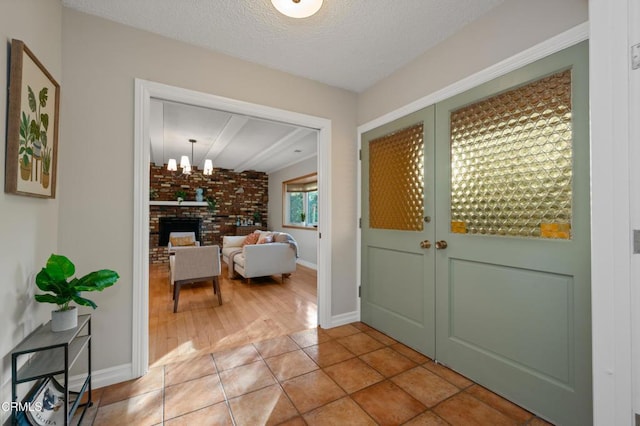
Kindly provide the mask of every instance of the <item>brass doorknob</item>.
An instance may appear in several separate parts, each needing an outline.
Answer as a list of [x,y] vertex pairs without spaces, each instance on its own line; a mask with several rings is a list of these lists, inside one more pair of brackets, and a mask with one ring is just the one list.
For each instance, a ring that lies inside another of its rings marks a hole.
[[438,241],[435,244],[436,249],[446,249],[448,245],[446,241],[442,240]]
[[423,249],[429,249],[431,246],[431,242],[429,240],[425,240],[421,242],[420,243],[420,247]]

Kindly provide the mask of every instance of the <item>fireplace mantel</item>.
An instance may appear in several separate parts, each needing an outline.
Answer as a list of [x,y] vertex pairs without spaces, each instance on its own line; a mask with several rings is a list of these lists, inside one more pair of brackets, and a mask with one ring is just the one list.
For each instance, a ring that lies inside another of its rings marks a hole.
[[149,201],[150,206],[156,205],[154,206],[170,206],[191,207],[195,207],[208,206],[208,203],[204,201],[203,202],[191,201],[183,201],[179,203],[178,201]]

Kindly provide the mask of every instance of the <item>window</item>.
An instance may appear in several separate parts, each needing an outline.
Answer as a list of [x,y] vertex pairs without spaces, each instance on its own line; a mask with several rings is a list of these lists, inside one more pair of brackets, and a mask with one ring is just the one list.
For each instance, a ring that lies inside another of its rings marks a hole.
[[318,196],[317,173],[307,175],[283,182],[283,226],[292,227],[316,228],[318,224]]

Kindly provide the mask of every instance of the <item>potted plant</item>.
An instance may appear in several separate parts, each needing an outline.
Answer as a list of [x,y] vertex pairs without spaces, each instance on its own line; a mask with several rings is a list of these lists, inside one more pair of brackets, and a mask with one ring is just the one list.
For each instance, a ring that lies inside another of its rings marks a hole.
[[44,148],[42,156],[42,185],[44,189],[48,188],[50,180],[51,153],[52,149],[50,148]]
[[255,211],[253,214],[254,225],[259,226],[261,226],[261,214],[259,211]]
[[184,201],[187,195],[185,191],[183,190],[179,190],[175,192],[175,195],[178,202],[180,204]]
[[33,155],[33,150],[31,146],[33,139],[33,135],[31,131],[30,120],[30,116],[26,115],[23,110],[21,118],[19,133],[20,133],[19,148],[19,153],[20,157],[19,161],[22,180],[30,180],[32,172],[31,158]]
[[306,215],[304,212],[301,212],[300,215],[300,222],[304,224],[305,223]]
[[41,108],[45,108],[48,100],[48,88],[44,87],[39,91],[37,101],[33,89],[28,85],[28,100],[29,108],[36,118],[31,121],[30,125],[33,136],[33,156],[37,158],[41,158],[41,149],[47,147],[47,133],[49,122],[49,117],[47,113],[41,112]]
[[206,197],[207,207],[210,213],[213,215],[217,206],[217,203],[215,199],[211,197]]
[[71,301],[83,306],[89,306],[94,309],[98,306],[92,301],[81,296],[80,293],[84,291],[100,291],[114,284],[119,278],[118,273],[112,270],[104,269],[92,272],[81,277],[69,279],[75,275],[75,266],[66,256],[52,254],[46,264],[36,276],[36,284],[40,290],[48,293],[35,295],[35,300],[42,303],[55,303],[59,309],[52,312],[51,328],[53,332],[68,330],[77,326],[77,310],[75,306],[71,306]]

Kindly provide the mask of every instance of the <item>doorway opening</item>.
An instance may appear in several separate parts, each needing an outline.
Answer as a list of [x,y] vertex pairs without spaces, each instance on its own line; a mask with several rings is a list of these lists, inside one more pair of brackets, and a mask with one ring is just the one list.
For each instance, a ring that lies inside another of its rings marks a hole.
[[315,129],[318,131],[318,147],[317,151],[319,198],[324,201],[319,205],[318,249],[317,262],[317,299],[318,325],[327,328],[331,321],[331,290],[329,280],[331,273],[330,257],[331,245],[331,224],[330,220],[331,202],[331,186],[329,170],[331,131],[331,120],[251,103],[244,102],[148,81],[137,79],[135,83],[136,88],[135,111],[134,234],[134,284],[133,288],[132,375],[136,377],[143,375],[148,369],[149,361],[149,209],[150,111],[151,98],[155,98],[225,111],[277,122]]

